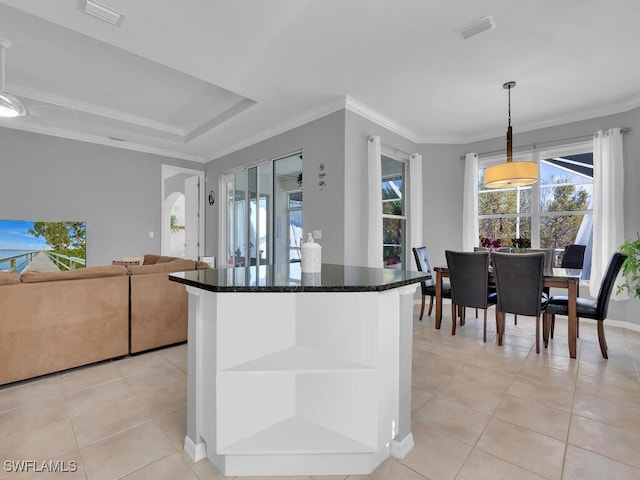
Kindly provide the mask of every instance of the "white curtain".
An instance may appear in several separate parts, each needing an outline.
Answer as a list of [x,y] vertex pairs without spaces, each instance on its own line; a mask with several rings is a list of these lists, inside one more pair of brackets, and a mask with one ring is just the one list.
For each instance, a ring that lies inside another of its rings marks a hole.
[[467,153],[465,157],[465,167],[463,191],[462,233],[462,247],[463,251],[473,251],[474,247],[478,245],[479,236],[478,215],[478,157],[477,153]]
[[[592,262],[590,282],[590,295],[595,298],[598,294],[601,282],[611,256],[624,241],[624,172],[623,159],[622,132],[620,128],[615,128],[604,131],[600,130],[594,134],[593,143],[593,161],[594,167],[593,190],[593,237]],[[613,299],[622,299],[627,297],[622,295],[615,296],[615,286]]]
[[383,264],[382,196],[381,147],[380,136],[368,136],[368,222],[367,255],[367,266],[381,268]]
[[[410,243],[407,247],[407,251],[405,256],[407,263],[406,269],[411,270],[416,268],[411,259],[413,259],[412,248],[423,247],[422,240],[423,191],[422,184],[422,155],[415,153],[409,157],[409,217]],[[414,268],[409,268],[411,264]]]

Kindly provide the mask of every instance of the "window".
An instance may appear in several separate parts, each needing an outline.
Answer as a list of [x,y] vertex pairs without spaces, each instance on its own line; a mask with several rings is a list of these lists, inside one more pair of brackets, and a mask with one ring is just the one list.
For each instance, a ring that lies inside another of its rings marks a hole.
[[406,263],[405,241],[407,228],[405,186],[406,166],[405,162],[388,157],[381,155],[382,189],[383,242],[383,266],[393,268],[402,268]]
[[593,168],[592,143],[587,143],[566,147],[560,147],[517,156],[519,160],[530,160],[537,161],[539,165],[539,182],[531,186],[502,189],[485,189],[483,183],[484,169],[491,164],[505,161],[504,157],[499,159],[488,159],[481,162],[479,168],[478,188],[479,192],[478,209],[479,236],[494,239],[500,239],[503,246],[512,246],[513,239],[522,238],[529,239],[533,248],[550,248],[556,251],[556,262],[560,261],[560,257],[566,245],[575,243],[587,245],[583,274],[584,280],[589,278],[590,267],[592,230]]

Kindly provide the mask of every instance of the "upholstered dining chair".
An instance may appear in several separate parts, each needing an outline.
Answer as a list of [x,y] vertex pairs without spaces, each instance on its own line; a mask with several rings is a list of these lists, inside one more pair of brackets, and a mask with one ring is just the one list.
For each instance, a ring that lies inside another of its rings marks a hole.
[[[561,268],[574,269],[582,269],[584,264],[584,257],[586,246],[578,244],[570,244],[565,247],[560,266]],[[555,322],[552,322],[550,328],[550,337],[553,338],[554,332]],[[579,337],[579,319],[578,317],[577,334]],[[579,294],[579,285],[578,287],[578,296]]]
[[536,352],[540,353],[540,325],[541,315],[544,310],[548,300],[547,296],[543,294],[543,285],[545,262],[545,252],[534,252],[532,253],[512,254],[494,253],[493,258],[493,265],[498,297],[496,309],[496,314],[498,325],[498,345],[502,345],[502,341],[505,328],[504,313],[510,313],[520,315],[536,317]]
[[[425,307],[425,300],[428,295],[430,298],[429,308],[427,314],[430,316],[432,312],[433,304],[436,293],[435,279],[434,277],[432,265],[430,260],[427,246],[412,248],[418,271],[424,272],[428,272],[432,274],[432,278],[421,282],[422,300],[419,320],[422,320]],[[451,298],[451,289],[449,284],[443,282],[442,291],[442,298]]]
[[566,245],[563,255],[561,263],[561,268],[576,269],[582,269],[584,262],[584,258],[586,247],[585,245],[574,244]]
[[[597,328],[600,348],[603,358],[608,359],[607,345],[603,325],[603,323],[607,316],[608,307],[615,281],[622,266],[628,255],[619,252],[615,252],[610,259],[606,272],[601,283],[598,296],[596,300],[587,299],[579,297],[577,299],[576,309],[578,318],[589,318],[597,321]],[[550,297],[545,314],[545,328],[552,328],[555,321],[555,315],[568,315],[568,296],[559,295]],[[545,333],[545,339],[548,339],[548,333]]]
[[[489,252],[489,261],[490,267],[492,263],[491,256],[493,252],[511,253],[514,249],[511,247],[499,247],[496,249],[491,250],[487,250],[487,248],[483,247],[474,247],[474,251],[478,252],[487,251]],[[495,292],[495,284],[489,284],[489,292]],[[477,318],[478,313],[478,309],[476,309],[475,313]]]
[[[525,253],[537,253],[541,252],[545,254],[544,261],[544,272],[551,272],[554,266],[554,249],[550,248],[546,248],[544,249],[527,249]],[[548,298],[550,291],[548,287],[544,287],[543,292]],[[514,315],[514,325],[517,325],[518,317],[517,315]]]
[[464,307],[470,307],[484,310],[483,341],[486,342],[487,320],[487,309],[497,303],[497,296],[495,291],[489,290],[488,280],[489,256],[488,252],[459,252],[446,250],[445,254],[448,267],[451,287],[452,309],[452,335],[455,335],[457,315],[456,316],[457,307],[461,307],[461,324],[464,320],[465,311]]

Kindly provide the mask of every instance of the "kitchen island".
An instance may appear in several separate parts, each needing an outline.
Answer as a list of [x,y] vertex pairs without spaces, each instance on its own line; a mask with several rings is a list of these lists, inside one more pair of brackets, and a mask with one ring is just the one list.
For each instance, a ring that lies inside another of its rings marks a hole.
[[169,279],[185,284],[189,295],[187,422],[185,450],[194,462],[206,457],[223,473],[230,476],[273,475],[342,475],[370,473],[390,455],[401,458],[413,448],[411,429],[411,371],[413,300],[418,283],[430,275],[419,272],[324,264],[320,274],[302,274],[298,264],[198,270],[171,274]]

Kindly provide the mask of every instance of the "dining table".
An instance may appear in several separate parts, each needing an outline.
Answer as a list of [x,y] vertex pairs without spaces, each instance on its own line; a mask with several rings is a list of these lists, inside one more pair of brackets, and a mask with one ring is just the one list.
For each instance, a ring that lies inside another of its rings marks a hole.
[[[578,269],[556,268],[551,268],[544,271],[543,283],[543,287],[561,288],[567,290],[568,303],[568,346],[571,359],[576,358],[578,329],[578,320],[576,307],[579,288],[579,284],[582,270]],[[442,319],[442,291],[443,279],[449,277],[449,271],[447,266],[438,266],[434,268],[436,275],[435,285],[436,289],[436,299],[435,328],[440,330]],[[491,267],[488,272],[488,279],[489,283],[495,283],[495,279]],[[498,328],[502,330],[503,321],[498,321]],[[501,340],[503,332],[499,330],[498,335]]]

